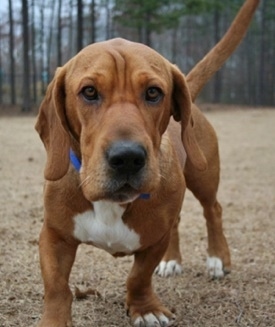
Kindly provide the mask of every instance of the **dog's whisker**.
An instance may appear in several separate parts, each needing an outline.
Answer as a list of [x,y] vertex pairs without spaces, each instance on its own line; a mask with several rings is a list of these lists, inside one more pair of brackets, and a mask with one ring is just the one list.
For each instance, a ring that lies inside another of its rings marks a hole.
[[78,186],[80,188],[83,186],[87,185],[90,181],[91,177],[89,174],[85,179],[80,182]]
[[158,175],[160,179],[164,179],[162,180],[167,181],[167,177],[165,176],[160,172]]

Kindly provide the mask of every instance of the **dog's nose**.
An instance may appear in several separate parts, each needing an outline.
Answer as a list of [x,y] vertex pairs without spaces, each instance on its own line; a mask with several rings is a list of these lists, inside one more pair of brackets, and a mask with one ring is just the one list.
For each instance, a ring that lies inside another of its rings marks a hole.
[[124,173],[131,174],[136,173],[144,167],[146,161],[147,153],[143,146],[135,142],[127,141],[118,141],[111,145],[111,146],[107,151],[107,160],[110,167],[114,170],[119,173]]

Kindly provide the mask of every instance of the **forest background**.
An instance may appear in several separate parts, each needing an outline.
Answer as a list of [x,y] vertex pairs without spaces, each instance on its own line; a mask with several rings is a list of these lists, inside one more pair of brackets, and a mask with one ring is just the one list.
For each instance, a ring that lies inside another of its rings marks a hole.
[[[46,88],[57,67],[62,65],[86,45],[115,37],[122,37],[149,45],[177,65],[185,74],[217,43],[227,29],[244,0],[74,0],[1,0],[0,11],[0,105],[19,105],[23,111],[29,111],[38,105],[45,93]],[[246,37],[240,47],[208,84],[199,96],[202,102],[238,104],[253,106],[275,106],[275,100],[275,0],[262,0],[256,13]]]

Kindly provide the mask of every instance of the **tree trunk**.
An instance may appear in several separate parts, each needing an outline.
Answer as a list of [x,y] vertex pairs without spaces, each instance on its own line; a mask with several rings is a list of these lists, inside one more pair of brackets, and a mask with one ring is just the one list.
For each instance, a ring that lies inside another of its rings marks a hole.
[[[270,33],[269,36],[269,41],[271,44],[271,55],[270,66],[270,70],[271,74],[270,81],[269,85],[270,85],[271,92],[269,92],[270,96],[270,100],[268,104],[269,105],[274,106],[275,104],[275,94],[274,90],[275,80],[275,45],[274,41],[272,42],[271,43],[271,38],[275,37],[273,36],[275,35]],[[275,30],[275,23],[274,18],[272,24],[271,29],[273,30],[273,34]],[[275,13],[275,8],[273,8],[273,16]]]
[[12,0],[9,0],[9,28],[10,26],[9,35],[9,43],[10,63],[10,101],[12,105],[16,105],[16,94],[15,73],[15,69],[14,50],[14,30],[13,15]]
[[266,71],[265,58],[266,46],[265,41],[266,21],[266,0],[262,0],[261,15],[261,22],[260,39],[260,43],[259,70],[259,91],[257,105],[261,105],[265,104],[264,94],[265,88],[265,69]]
[[45,39],[44,30],[44,2],[42,1],[40,5],[40,43],[39,47],[40,59],[40,69],[41,89],[41,95],[44,95],[46,90],[47,74],[45,67],[44,60],[44,43]]
[[58,19],[57,36],[57,66],[61,66],[62,64],[62,19],[61,15],[62,5],[62,0],[58,0],[58,16],[57,21]]
[[245,90],[245,103],[250,104],[248,105],[253,105],[255,101],[255,71],[253,63],[256,50],[254,38],[250,33],[248,33],[243,43],[244,51],[244,55],[246,59],[245,62],[245,73],[247,81],[246,82],[244,86]]
[[2,60],[1,51],[2,53],[2,39],[0,36],[0,104],[4,103],[3,102],[3,75]]
[[[73,56],[75,47],[73,40],[74,39],[73,26],[73,11],[71,10],[69,12],[69,56],[67,57],[71,58]],[[71,9],[73,7],[73,0],[70,0],[69,5]]]
[[[213,93],[213,103],[219,103],[221,102],[222,84],[222,71],[220,70],[216,72],[215,76],[214,74]],[[214,44],[216,44],[219,42],[221,33],[220,32],[220,10],[217,6],[214,11]]]
[[147,46],[151,47],[152,43],[151,38],[151,30],[150,26],[151,18],[151,12],[148,11],[146,14],[144,24],[145,28],[144,29],[144,42]]
[[51,58],[52,43],[53,35],[53,28],[54,16],[55,0],[52,0],[51,5],[51,11],[50,28],[49,26],[50,30],[48,39],[47,58],[47,65],[45,74],[47,82],[46,80],[47,85],[48,84],[51,78],[51,66],[50,68]]
[[77,51],[79,52],[83,47],[83,5],[82,0],[77,0]]
[[23,98],[22,111],[24,112],[28,112],[31,110],[30,95],[30,72],[29,51],[29,32],[28,25],[29,21],[28,14],[28,0],[22,0],[22,19],[23,23],[22,27],[23,31],[23,68]]
[[112,39],[112,17],[110,5],[110,1],[108,0],[106,0],[105,6],[106,10],[106,40],[110,39],[111,37]]
[[95,4],[95,0],[92,0],[90,6],[91,27],[91,31],[90,36],[91,34],[90,41],[91,43],[95,43],[96,39],[96,15]]
[[32,20],[31,22],[32,40],[31,44],[32,48],[32,75],[33,93],[33,102],[36,103],[37,101],[37,77],[36,58],[36,43],[35,20],[35,0],[32,0]]
[[178,26],[177,26],[173,28],[172,33],[172,55],[171,57],[172,63],[176,63],[177,61],[177,51],[178,53],[177,48],[178,42],[177,42]]

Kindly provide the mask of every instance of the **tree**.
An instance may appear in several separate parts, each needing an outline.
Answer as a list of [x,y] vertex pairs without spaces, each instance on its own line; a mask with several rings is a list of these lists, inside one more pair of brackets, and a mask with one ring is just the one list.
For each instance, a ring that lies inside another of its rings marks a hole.
[[27,112],[31,110],[30,93],[30,71],[29,50],[29,31],[28,26],[29,22],[28,13],[28,0],[22,0],[22,13],[23,45],[23,97],[22,111]]
[[53,31],[54,27],[55,9],[55,0],[51,0],[50,5],[50,10],[51,14],[50,15],[49,30],[49,34],[47,40],[47,57],[46,72],[45,72],[47,83],[49,82],[51,74],[51,57],[53,42]]
[[32,0],[32,10],[31,27],[31,31],[32,39],[31,37],[32,59],[31,61],[32,65],[32,77],[33,95],[33,102],[36,103],[37,101],[37,72],[36,53],[36,40],[35,21],[35,0]]
[[77,0],[77,51],[80,51],[83,47],[83,5],[82,0]]
[[[215,4],[213,14],[214,35],[214,44],[218,43],[221,37],[221,16],[222,4],[219,2],[215,2]],[[222,88],[222,80],[223,82],[222,74],[222,70],[218,70],[214,76],[213,89],[213,100],[211,100],[215,103],[219,103],[221,102]]]
[[91,0],[90,7],[91,26],[91,30],[90,35],[91,35],[90,39],[90,43],[95,43],[96,39],[96,15],[95,4],[95,0]]
[[[73,55],[75,46],[73,40],[73,25],[74,27],[73,20],[73,12],[71,9],[69,12],[69,44],[69,57],[71,57]],[[69,7],[72,8],[73,6],[73,0],[69,0]]]
[[16,91],[15,93],[16,88],[15,81],[15,68],[14,49],[14,32],[13,13],[12,0],[9,0],[9,28],[10,26],[9,33],[9,43],[10,63],[10,91],[11,89],[10,96],[10,101],[12,105],[16,105]]
[[58,11],[57,18],[58,22],[57,31],[57,66],[61,66],[62,64],[62,19],[61,15],[62,7],[62,0],[58,0]]
[[136,29],[138,32],[138,41],[146,44],[150,46],[152,45],[152,32],[161,33],[163,30],[170,29],[176,30],[180,20],[184,15],[196,14],[204,12],[213,6],[212,2],[201,0],[115,0],[115,18],[121,25]]
[[116,0],[114,9],[116,14],[115,13],[115,18],[121,25],[132,28],[136,29],[138,36],[138,41],[146,44],[151,47],[152,41],[152,32],[155,31],[159,32],[163,29],[168,27],[169,28],[177,22],[180,16],[177,6],[174,1],[156,0]]
[[41,90],[41,95],[44,95],[46,90],[45,82],[45,77],[46,71],[44,61],[44,54],[45,56],[44,47],[45,38],[44,31],[44,3],[42,0],[40,3],[39,13],[40,11],[40,32],[39,45],[40,65],[40,70]]
[[[0,102],[14,104],[19,102],[23,110],[29,110],[33,100],[40,100],[40,88],[44,92],[56,67],[62,64],[88,43],[117,36],[144,43],[154,48],[186,73],[200,60],[222,36],[245,0],[78,0],[21,0],[22,12],[18,11],[18,1],[8,0],[1,0],[0,12],[1,16],[0,33]],[[254,105],[275,105],[275,94],[274,90],[275,78],[275,1],[262,0],[247,35],[242,44],[200,94],[201,101],[236,103]],[[21,92],[16,91],[23,82]]]
[[104,0],[103,3],[103,5],[106,11],[106,40],[111,39],[113,35],[112,24],[112,10],[111,5],[112,1],[108,0]]
[[[3,72],[2,55],[2,38],[0,38],[0,104],[4,103],[3,102]],[[0,24],[0,35],[2,34],[1,31],[2,33],[1,29],[2,29]]]
[[267,4],[266,0],[262,0],[261,13],[260,37],[260,46],[259,67],[259,83],[258,96],[257,103],[260,104],[265,102],[264,95],[265,84],[266,72],[266,63],[265,61],[267,53],[266,52],[266,48],[265,35],[267,28],[266,23],[266,14]]

